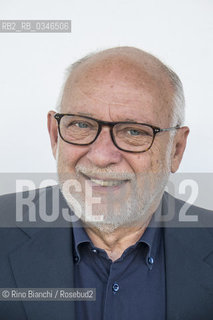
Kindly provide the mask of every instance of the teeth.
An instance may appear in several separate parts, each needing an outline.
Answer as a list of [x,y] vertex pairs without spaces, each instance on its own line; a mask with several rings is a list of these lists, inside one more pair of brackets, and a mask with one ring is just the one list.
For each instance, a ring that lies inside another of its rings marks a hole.
[[121,180],[117,181],[113,180],[112,181],[106,180],[100,180],[92,179],[91,177],[91,181],[96,184],[103,186],[116,186],[121,184],[125,181]]

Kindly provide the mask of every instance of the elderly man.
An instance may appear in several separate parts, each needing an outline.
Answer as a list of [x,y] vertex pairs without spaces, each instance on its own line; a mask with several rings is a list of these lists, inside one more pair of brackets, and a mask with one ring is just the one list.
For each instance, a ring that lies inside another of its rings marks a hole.
[[[181,83],[177,75],[155,57],[139,49],[128,47],[120,47],[103,51],[86,57],[75,63],[69,71],[59,102],[58,113],[51,110],[48,114],[48,126],[53,154],[56,159],[60,187],[62,194],[61,198],[74,213],[73,228],[13,231],[10,247],[12,254],[5,279],[10,277],[10,281],[3,281],[4,287],[59,287],[96,288],[96,301],[58,302],[34,302],[13,303],[13,311],[7,307],[2,307],[4,319],[123,319],[209,320],[213,318],[213,258],[212,231],[202,228],[167,228],[157,218],[174,211],[176,217],[183,203],[163,193],[170,174],[176,172],[180,164],[186,144],[189,128],[183,125],[184,113],[184,97]],[[188,213],[209,216],[207,211],[191,206]],[[5,256],[8,260],[8,247]],[[8,233],[4,239],[8,240]]]

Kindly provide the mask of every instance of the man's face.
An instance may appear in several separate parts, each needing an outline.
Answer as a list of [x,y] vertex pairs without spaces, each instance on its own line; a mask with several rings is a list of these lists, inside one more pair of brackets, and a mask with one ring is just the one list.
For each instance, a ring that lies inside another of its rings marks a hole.
[[[64,195],[70,205],[83,221],[87,219],[86,214],[87,208],[88,194],[92,189],[92,196],[99,199],[101,203],[92,205],[92,214],[96,216],[102,216],[103,220],[98,222],[86,222],[106,232],[111,232],[115,229],[122,226],[130,226],[146,222],[158,206],[171,169],[171,160],[172,144],[168,133],[157,134],[150,150],[143,153],[129,153],[118,149],[113,143],[110,136],[109,127],[104,126],[98,138],[93,144],[86,146],[79,146],[68,144],[58,137],[57,146],[57,163],[59,180],[61,184],[67,179],[75,179],[81,183],[81,191],[72,188],[68,191],[63,190]],[[114,122],[119,121],[132,121],[145,123],[164,128],[170,127],[171,115],[171,93],[168,89],[166,98],[160,86],[156,86],[156,82],[144,73],[144,77],[135,70],[129,71],[117,68],[108,71],[105,67],[78,72],[66,83],[61,112],[89,116],[101,120]],[[77,209],[70,197],[70,192],[80,205],[81,211]]]

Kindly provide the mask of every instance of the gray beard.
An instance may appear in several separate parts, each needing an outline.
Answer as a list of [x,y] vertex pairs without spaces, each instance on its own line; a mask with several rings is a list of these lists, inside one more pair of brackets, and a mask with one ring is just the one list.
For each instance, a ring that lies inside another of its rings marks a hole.
[[132,227],[138,225],[142,225],[146,223],[157,208],[159,204],[169,177],[169,172],[165,170],[164,172],[147,174],[144,173],[137,176],[137,180],[135,179],[131,181],[131,194],[126,198],[125,188],[121,195],[116,198],[111,191],[106,198],[104,205],[99,203],[95,204],[92,204],[92,214],[88,214],[88,205],[84,192],[75,192],[71,194],[69,188],[63,188],[65,181],[59,174],[59,182],[61,191],[68,205],[78,218],[88,227],[95,228],[104,233],[110,233],[119,228],[124,227]]
[[[118,178],[129,179],[131,180],[131,193],[126,198],[126,191],[122,192],[119,198],[116,198],[112,192],[109,192],[105,208],[103,208],[102,204],[93,204],[92,212],[97,218],[103,216],[102,220],[91,219],[91,213],[88,218],[87,200],[85,202],[85,194],[82,192],[74,192],[73,197],[69,189],[64,189],[63,186],[66,179],[64,179],[63,174],[58,171],[58,178],[61,191],[68,205],[75,214],[86,226],[97,229],[103,233],[110,233],[119,228],[124,227],[130,227],[138,225],[145,225],[157,208],[160,202],[166,185],[170,176],[171,160],[171,154],[173,142],[173,135],[171,135],[169,143],[166,152],[165,162],[162,166],[160,171],[156,173],[143,173],[135,175],[123,172],[119,173],[113,172],[111,168],[100,169],[100,168],[87,169],[79,165],[75,167],[77,174],[74,179],[78,180],[78,172],[88,173],[88,172],[102,176],[104,175],[116,178],[116,173]],[[57,164],[59,169],[60,165],[59,156],[59,145],[58,143],[57,154]],[[74,177],[67,177],[72,179]]]

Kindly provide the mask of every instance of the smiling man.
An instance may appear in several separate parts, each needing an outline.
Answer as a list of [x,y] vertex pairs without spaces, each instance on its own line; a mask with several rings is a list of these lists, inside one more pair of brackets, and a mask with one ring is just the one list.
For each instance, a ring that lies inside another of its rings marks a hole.
[[[189,129],[185,127],[179,127],[182,123],[184,110],[184,101],[181,84],[177,76],[154,57],[140,50],[132,48],[115,48],[93,55],[74,65],[65,85],[60,105],[60,113],[50,112],[48,116],[49,128],[54,156],[59,155],[57,160],[59,179],[63,184],[63,177],[65,173],[81,182],[83,190],[79,196],[82,210],[81,219],[85,222],[85,190],[86,182],[90,183],[96,196],[101,196],[101,205],[94,205],[93,214],[98,214],[103,217],[102,221],[93,223],[94,228],[88,229],[90,236],[101,242],[105,249],[112,255],[118,258],[126,248],[127,244],[132,245],[142,234],[144,228],[159,205],[169,174],[177,170],[183,154]],[[130,238],[126,244],[126,237]]]
[[[213,316],[213,238],[212,229],[204,228],[207,224],[211,225],[212,214],[203,209],[191,206],[186,214],[198,217],[198,223],[192,226],[178,222],[179,213],[184,203],[163,192],[171,174],[178,170],[185,149],[189,128],[183,125],[184,117],[184,96],[181,82],[176,74],[155,57],[141,50],[130,47],[118,47],[92,54],[78,61],[69,69],[59,101],[58,112],[52,111],[48,112],[48,126],[53,154],[56,159],[60,190],[60,211],[66,204],[73,219],[72,226],[67,228],[19,228],[0,233],[4,242],[2,264],[0,271],[2,287],[37,288],[96,288],[96,301],[22,302],[18,302],[10,308],[10,304],[5,302],[0,310],[0,315],[5,319],[42,319],[111,320],[115,319],[150,320],[211,320]],[[14,195],[1,198],[3,213],[13,212]],[[46,198],[49,205],[55,200],[54,192],[47,191]],[[34,202],[37,209],[42,210],[40,202],[44,197],[41,193]]]
[[[94,230],[88,231],[95,236],[98,232],[101,242],[103,237],[112,238],[111,232],[115,231],[115,240],[120,233],[122,242],[125,227],[125,234],[131,237],[133,244],[142,233],[140,227],[144,227],[159,204],[170,172],[175,172],[179,166],[186,143],[186,139],[189,131],[187,127],[180,128],[183,116],[184,100],[181,90],[181,84],[173,72],[165,67],[154,57],[140,50],[131,48],[115,48],[100,53],[83,60],[74,66],[66,82],[60,106],[61,114],[49,113],[49,128],[54,156],[58,153],[58,172],[60,181],[64,182],[62,176],[66,173],[78,179],[84,189],[86,180],[92,185],[96,196],[101,195],[102,205],[94,206],[93,213],[102,213],[104,217],[101,223],[94,223]],[[107,249],[112,252],[117,251],[120,246],[120,255],[125,247],[121,244],[117,247],[117,241]],[[83,213],[80,219],[85,220],[84,190],[80,201]],[[125,206],[120,206],[120,200],[125,201]],[[108,209],[110,203],[114,211]],[[58,138],[58,124],[59,128],[60,138]],[[105,245],[109,247],[107,239]]]

